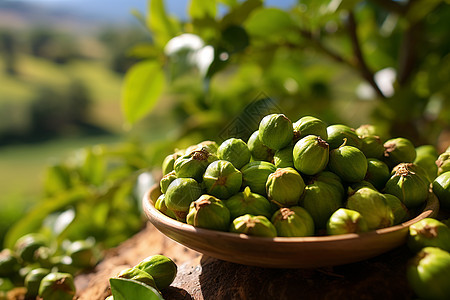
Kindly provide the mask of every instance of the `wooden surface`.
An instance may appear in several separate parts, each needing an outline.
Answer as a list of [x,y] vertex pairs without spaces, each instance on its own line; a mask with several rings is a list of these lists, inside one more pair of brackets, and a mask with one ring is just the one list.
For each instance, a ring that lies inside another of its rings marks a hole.
[[155,186],[146,195],[143,200],[144,211],[152,224],[165,235],[189,248],[218,259],[251,266],[285,268],[309,268],[340,265],[364,260],[384,253],[401,245],[405,242],[410,225],[424,218],[432,216],[439,210],[439,204],[437,198],[431,193],[426,207],[420,215],[402,224],[366,233],[329,236],[297,238],[270,238],[252,237],[219,231],[197,228],[187,224],[179,222],[164,215],[154,208],[152,201],[156,201],[158,194],[159,188]]

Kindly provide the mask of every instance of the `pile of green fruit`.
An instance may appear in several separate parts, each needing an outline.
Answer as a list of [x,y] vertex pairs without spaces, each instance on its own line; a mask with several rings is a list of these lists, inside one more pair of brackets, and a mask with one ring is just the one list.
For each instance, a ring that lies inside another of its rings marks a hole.
[[154,255],[146,258],[136,265],[136,266],[122,270],[116,277],[110,278],[111,294],[106,300],[137,299],[162,299],[160,291],[170,286],[176,276],[177,270],[177,265],[169,258],[163,255]]
[[198,227],[265,237],[297,237],[330,234],[360,233],[387,227],[400,223],[416,215],[426,204],[432,186],[443,207],[450,208],[450,151],[439,155],[432,145],[416,147],[408,139],[400,137],[383,140],[377,128],[371,125],[364,125],[354,129],[342,124],[330,125],[315,117],[305,116],[293,123],[284,114],[272,114],[264,117],[259,124],[259,129],[253,133],[247,142],[236,138],[227,139],[219,145],[213,141],[206,141],[168,155],[162,165],[163,177],[160,182],[161,194],[154,206],[164,214],[179,221]]
[[11,291],[15,288],[24,289],[24,294],[27,299],[34,299],[38,296],[44,299],[50,300],[55,299],[61,300],[68,299],[73,299],[76,291],[74,284],[74,276],[82,271],[88,270],[95,266],[100,257],[100,253],[95,246],[95,242],[90,239],[74,241],[64,241],[60,247],[54,246],[43,234],[35,233],[30,233],[18,239],[13,249],[3,249],[0,253],[0,299],[6,299],[7,292]]

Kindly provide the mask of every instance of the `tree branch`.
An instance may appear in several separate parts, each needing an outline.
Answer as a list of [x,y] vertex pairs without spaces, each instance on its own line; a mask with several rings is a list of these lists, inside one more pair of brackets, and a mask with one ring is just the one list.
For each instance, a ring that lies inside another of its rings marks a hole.
[[376,83],[374,79],[374,75],[367,65],[363,56],[359,41],[356,30],[357,24],[356,26],[356,21],[353,13],[349,11],[348,18],[347,27],[350,37],[356,62],[356,67],[359,71],[362,76],[374,89],[378,95],[382,98],[386,98]]
[[398,80],[400,85],[404,85],[408,80],[411,76],[416,65],[417,53],[417,46],[419,42],[420,37],[421,25],[419,21],[418,23],[412,24],[408,27],[404,34],[401,46],[399,50]]

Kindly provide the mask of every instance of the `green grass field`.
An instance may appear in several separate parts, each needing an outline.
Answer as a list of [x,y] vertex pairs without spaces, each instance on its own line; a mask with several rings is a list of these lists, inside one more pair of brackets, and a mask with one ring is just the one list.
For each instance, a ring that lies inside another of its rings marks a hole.
[[[63,65],[56,64],[50,61],[23,54],[19,54],[17,58],[17,75],[12,76],[4,72],[4,62],[0,57],[0,115],[2,119],[0,123],[4,130],[22,128],[27,124],[27,109],[33,98],[35,91],[42,86],[48,86],[58,89],[63,89],[74,79],[81,81],[87,88],[93,100],[88,118],[93,124],[103,127],[112,132],[120,133],[123,124],[123,120],[120,108],[120,95],[122,76],[110,70],[104,61],[96,60],[75,60]],[[87,146],[102,143],[111,143],[119,141],[119,135],[97,137],[73,137],[61,138],[41,143],[4,146],[0,147],[0,204],[2,208],[0,212],[0,234],[31,207],[42,196],[42,177],[46,166],[52,162],[67,158],[74,150]]]

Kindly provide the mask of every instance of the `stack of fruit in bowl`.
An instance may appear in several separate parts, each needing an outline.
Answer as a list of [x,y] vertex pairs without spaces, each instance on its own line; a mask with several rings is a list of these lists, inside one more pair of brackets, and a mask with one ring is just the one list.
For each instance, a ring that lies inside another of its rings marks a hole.
[[435,164],[438,154],[433,146],[428,145],[415,148],[412,142],[402,137],[382,140],[375,126],[365,125],[355,129],[343,124],[328,125],[317,117],[305,116],[294,123],[283,114],[270,114],[261,119],[258,130],[253,133],[247,142],[237,138],[230,138],[219,144],[213,141],[206,141],[168,155],[163,163],[162,170],[164,175],[160,182],[161,194],[154,207],[169,217],[197,227],[267,237],[296,237],[366,232],[399,224],[415,216],[424,206],[430,194],[430,187],[437,191],[443,205],[448,207],[449,181],[444,162],[450,161],[449,156],[441,155],[443,163]]

